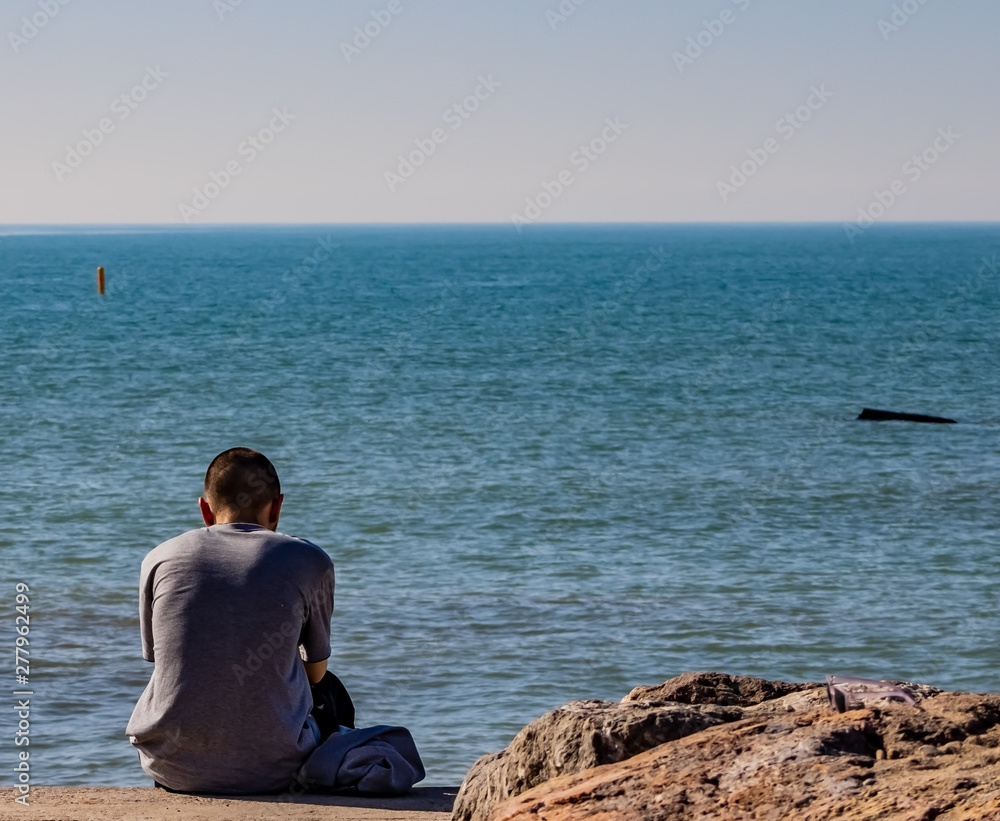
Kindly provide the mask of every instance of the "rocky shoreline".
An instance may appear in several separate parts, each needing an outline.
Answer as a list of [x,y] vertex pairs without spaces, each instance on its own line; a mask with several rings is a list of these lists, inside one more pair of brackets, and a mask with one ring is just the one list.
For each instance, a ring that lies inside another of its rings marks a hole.
[[470,769],[456,799],[453,821],[506,821],[600,819],[620,821],[762,821],[828,821],[1000,821],[1000,695],[944,692],[929,686],[907,685],[917,705],[881,700],[841,713],[830,707],[825,684],[777,682],[717,673],[688,673],[656,687],[637,687],[620,702],[576,701],[550,712],[525,727],[504,751],[483,756]]

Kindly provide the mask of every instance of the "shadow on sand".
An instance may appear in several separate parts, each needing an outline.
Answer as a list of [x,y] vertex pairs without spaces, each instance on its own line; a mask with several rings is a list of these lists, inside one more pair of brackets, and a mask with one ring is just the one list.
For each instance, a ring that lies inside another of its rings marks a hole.
[[[309,793],[302,795],[287,803],[303,805],[354,807],[396,811],[419,812],[451,812],[459,787],[425,787],[413,789],[403,797],[377,798],[348,795]],[[229,800],[275,803],[276,797],[272,795],[264,796],[229,796]]]

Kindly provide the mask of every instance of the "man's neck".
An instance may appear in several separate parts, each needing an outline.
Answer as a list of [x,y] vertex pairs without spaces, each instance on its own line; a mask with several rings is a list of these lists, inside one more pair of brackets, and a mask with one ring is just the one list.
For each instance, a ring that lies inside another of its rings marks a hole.
[[257,521],[251,521],[244,519],[237,518],[232,520],[218,519],[213,523],[216,525],[244,525],[263,528],[263,529],[276,530],[276,527],[271,527],[268,523]]

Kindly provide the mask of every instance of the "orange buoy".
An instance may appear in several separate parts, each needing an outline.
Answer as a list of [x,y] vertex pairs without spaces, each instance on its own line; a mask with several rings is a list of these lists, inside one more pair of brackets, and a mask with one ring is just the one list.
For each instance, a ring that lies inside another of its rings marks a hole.
[[98,291],[99,295],[105,295],[105,273],[103,267],[98,267],[97,271]]

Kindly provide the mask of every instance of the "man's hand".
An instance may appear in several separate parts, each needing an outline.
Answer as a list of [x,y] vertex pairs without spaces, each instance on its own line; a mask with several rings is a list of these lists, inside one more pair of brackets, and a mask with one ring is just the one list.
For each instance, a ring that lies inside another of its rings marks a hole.
[[317,662],[307,662],[303,661],[303,665],[310,684],[315,684],[322,680],[327,670],[328,660],[324,660]]

